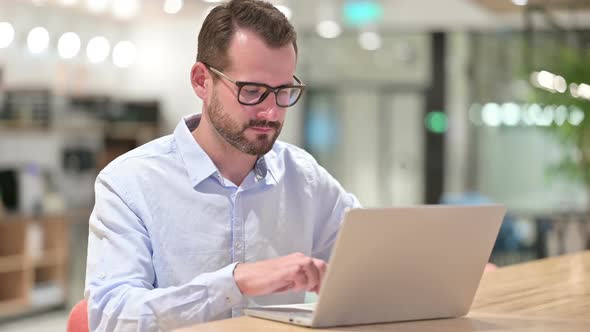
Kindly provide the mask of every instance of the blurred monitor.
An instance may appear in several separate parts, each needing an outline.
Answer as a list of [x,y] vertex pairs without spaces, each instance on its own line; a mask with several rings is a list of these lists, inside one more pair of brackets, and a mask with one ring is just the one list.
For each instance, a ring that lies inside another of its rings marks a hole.
[[17,211],[19,206],[18,175],[18,171],[14,169],[4,169],[0,171],[0,195],[3,204],[6,210],[12,212]]

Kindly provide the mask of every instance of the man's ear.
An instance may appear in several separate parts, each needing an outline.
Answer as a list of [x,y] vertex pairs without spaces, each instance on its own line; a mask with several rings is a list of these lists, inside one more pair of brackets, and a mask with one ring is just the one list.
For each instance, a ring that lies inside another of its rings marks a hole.
[[190,74],[191,84],[194,90],[198,97],[205,101],[207,100],[208,92],[212,88],[212,84],[211,77],[208,70],[204,64],[200,62],[196,62],[193,66]]

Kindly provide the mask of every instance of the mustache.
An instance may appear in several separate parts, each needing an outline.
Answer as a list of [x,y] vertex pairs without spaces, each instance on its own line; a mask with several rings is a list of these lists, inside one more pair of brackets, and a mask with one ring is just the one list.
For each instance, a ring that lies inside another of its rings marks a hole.
[[246,128],[256,127],[263,128],[272,128],[278,130],[281,126],[280,122],[276,121],[256,120],[250,120]]

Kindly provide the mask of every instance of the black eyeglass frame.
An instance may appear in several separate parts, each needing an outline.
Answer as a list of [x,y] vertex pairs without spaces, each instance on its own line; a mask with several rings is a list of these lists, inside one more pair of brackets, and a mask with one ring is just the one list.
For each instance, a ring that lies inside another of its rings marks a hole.
[[[271,92],[275,94],[275,103],[280,107],[287,108],[292,106],[296,104],[303,94],[306,86],[301,80],[294,75],[293,76],[297,83],[298,84],[290,84],[282,85],[277,87],[273,87],[263,83],[242,81],[237,81],[229,77],[222,72],[211,66],[207,64],[204,65],[214,73],[219,76],[234,84],[238,87],[238,91],[236,96],[239,103],[246,106],[251,106],[259,104],[263,102],[268,96]],[[249,103],[241,101],[240,98],[242,88],[247,85],[252,86],[264,87],[266,90],[260,97],[259,99],[254,102]],[[295,100],[288,105],[283,105],[279,104],[278,95],[279,91],[288,88],[297,88],[301,90],[299,94]]]

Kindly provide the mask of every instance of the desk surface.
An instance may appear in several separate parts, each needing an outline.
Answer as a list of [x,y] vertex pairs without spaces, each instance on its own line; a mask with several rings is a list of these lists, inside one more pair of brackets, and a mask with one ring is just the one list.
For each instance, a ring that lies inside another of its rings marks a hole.
[[581,253],[540,260],[501,268],[495,272],[484,274],[471,309],[474,312],[483,312],[491,314],[512,314],[521,316],[534,317],[569,319],[590,319],[590,250]]
[[[501,268],[494,272],[486,273],[482,279],[469,315],[463,318],[346,327],[327,329],[331,331],[449,331],[513,331],[524,332],[540,330],[562,332],[590,331],[590,250],[576,254],[546,259]],[[281,323],[248,317],[230,319],[202,324],[179,330],[183,332],[266,331],[299,332],[312,330]]]

